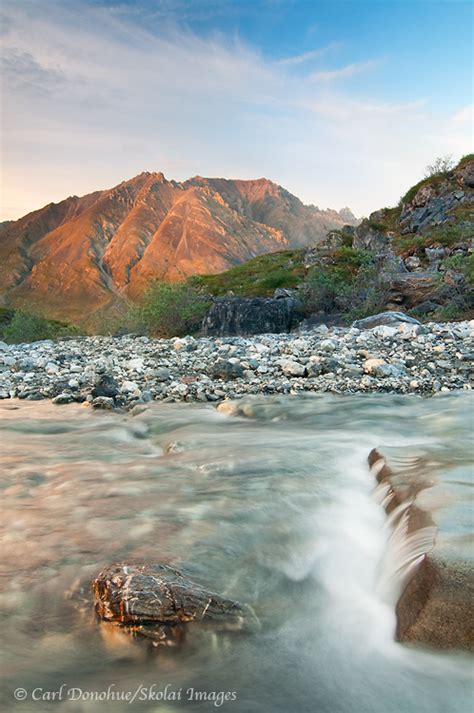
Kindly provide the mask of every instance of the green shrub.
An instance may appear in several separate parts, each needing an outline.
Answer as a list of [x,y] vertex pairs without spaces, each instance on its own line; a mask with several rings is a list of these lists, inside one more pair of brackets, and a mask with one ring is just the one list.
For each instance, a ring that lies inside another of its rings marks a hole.
[[407,193],[400,199],[400,204],[410,203],[413,199],[419,190],[424,186],[429,185],[434,186],[442,184],[447,178],[450,174],[439,174],[430,176],[423,179],[409,189]]
[[456,254],[445,259],[442,264],[445,268],[453,270],[464,275],[467,286],[474,286],[474,252],[468,255]]
[[307,313],[320,312],[332,312],[336,307],[336,301],[339,295],[342,295],[348,289],[348,282],[346,277],[341,273],[334,269],[323,266],[319,266],[314,268],[309,272],[306,280],[300,292],[304,309]]
[[461,306],[455,303],[441,306],[437,309],[429,314],[429,320],[442,322],[447,321],[455,321],[462,320],[466,318],[466,310]]
[[344,251],[342,260],[332,265],[320,265],[311,270],[300,292],[305,311],[309,313],[321,311],[325,312],[342,311],[346,313],[345,319],[349,322],[376,313],[382,309],[386,300],[386,295],[381,283],[377,268],[365,251],[353,251],[349,253]]
[[457,168],[461,168],[469,163],[474,162],[474,154],[470,153],[462,157],[459,162],[457,166]]
[[452,155],[446,155],[444,156],[438,157],[434,160],[433,164],[428,165],[425,170],[425,177],[429,178],[434,176],[447,175],[454,169],[455,165]]
[[393,241],[393,246],[396,252],[403,257],[414,254],[416,254],[420,257],[425,257],[424,248],[435,244],[439,244],[445,247],[450,247],[457,244],[472,237],[472,229],[469,225],[457,224],[451,224],[432,229],[428,234],[420,235],[410,234],[396,237]]
[[342,270],[347,269],[349,272],[354,273],[361,267],[370,265],[373,260],[373,256],[366,250],[354,248],[350,246],[342,246],[334,251],[332,255],[332,259],[336,267]]
[[348,324],[357,319],[361,319],[376,314],[384,309],[388,298],[386,287],[382,283],[379,271],[374,264],[365,264],[358,272],[351,286],[348,296],[348,303],[347,312],[345,316],[345,320]]
[[210,300],[199,293],[197,289],[188,283],[170,283],[155,281],[146,291],[141,304],[133,310],[139,324],[144,328],[146,332],[154,336],[166,337],[181,336],[197,331],[210,306]]
[[73,336],[79,333],[77,328],[72,325],[50,320],[35,314],[19,310],[14,312],[9,322],[2,330],[2,338],[8,343],[27,343],[47,339],[53,339],[66,336]]
[[455,186],[453,179],[453,171],[457,168],[461,168],[474,160],[474,154],[468,154],[461,158],[457,166],[450,155],[442,157],[438,157],[432,164],[427,166],[425,172],[425,178],[410,188],[408,192],[401,198],[399,204],[408,203],[413,199],[420,188],[426,185],[431,185],[436,186],[448,181],[453,184],[453,189]]

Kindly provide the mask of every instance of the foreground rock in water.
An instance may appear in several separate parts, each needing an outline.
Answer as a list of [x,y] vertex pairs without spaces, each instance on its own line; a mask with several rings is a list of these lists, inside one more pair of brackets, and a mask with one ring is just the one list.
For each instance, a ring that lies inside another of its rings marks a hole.
[[471,367],[474,350],[474,322],[420,324],[397,320],[389,324],[371,324],[373,328],[348,328],[320,326],[315,329],[287,334],[268,334],[249,337],[153,339],[141,336],[106,337],[98,336],[6,346],[0,353],[0,398],[40,399],[51,398],[55,403],[86,402],[97,408],[131,407],[154,400],[198,402],[217,402],[250,394],[297,394],[302,392],[361,393],[377,392],[430,394],[470,387]]
[[472,617],[472,605],[474,601],[474,557],[472,547],[473,528],[472,509],[473,504],[471,464],[458,461],[442,452],[428,456],[407,453],[405,448],[385,449],[383,453],[375,449],[369,454],[369,463],[380,484],[382,502],[392,521],[393,531],[386,555],[391,561],[387,565],[392,571],[391,588],[398,589],[396,638],[403,642],[416,642],[435,647],[451,649],[456,648],[474,651],[474,621]]
[[186,625],[190,623],[210,626],[215,630],[238,631],[250,631],[258,629],[258,621],[250,608],[210,592],[167,565],[157,564],[153,565],[112,565],[103,570],[92,583],[95,599],[96,611],[100,618],[123,627],[130,633],[150,639],[154,645],[172,645],[183,639]]

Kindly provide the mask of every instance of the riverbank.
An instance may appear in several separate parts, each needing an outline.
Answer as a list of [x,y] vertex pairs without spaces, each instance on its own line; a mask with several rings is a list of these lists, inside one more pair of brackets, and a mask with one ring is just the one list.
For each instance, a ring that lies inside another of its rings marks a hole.
[[260,335],[252,337],[154,339],[141,336],[106,337],[102,336],[49,340],[28,344],[0,345],[0,398],[16,398],[32,400],[51,399],[57,404],[86,401],[96,408],[130,407],[155,400],[170,402],[181,401],[216,402],[249,394],[324,392],[343,394],[379,392],[428,395],[472,387],[474,321],[466,322],[386,325],[364,330],[359,329],[321,326],[311,331],[276,335]]

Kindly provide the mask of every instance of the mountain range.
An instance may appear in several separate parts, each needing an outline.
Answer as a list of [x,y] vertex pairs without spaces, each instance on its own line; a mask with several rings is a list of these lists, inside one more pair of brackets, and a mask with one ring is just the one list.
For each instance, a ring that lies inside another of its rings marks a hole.
[[316,244],[332,229],[357,222],[350,210],[322,210],[312,205],[306,205],[282,187],[266,179],[246,180],[195,177],[182,182],[166,179],[162,173],[145,172],[108,190],[97,191],[82,197],[72,196],[58,203],[51,203],[15,221],[0,223],[0,299],[4,305],[33,308],[51,317],[81,321],[85,315],[105,307],[121,297],[138,299],[152,279],[179,281],[193,274],[218,273],[263,253]]

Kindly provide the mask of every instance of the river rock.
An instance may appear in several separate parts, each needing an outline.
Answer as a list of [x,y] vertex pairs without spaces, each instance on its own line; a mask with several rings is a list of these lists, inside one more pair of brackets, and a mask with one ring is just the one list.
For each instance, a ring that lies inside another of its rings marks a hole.
[[403,322],[405,322],[422,326],[419,321],[402,312],[394,311],[386,311],[360,320],[353,321],[352,327],[362,330],[369,329],[382,325],[397,325]]
[[387,364],[384,360],[380,358],[368,358],[364,363],[364,371],[370,374],[374,372],[378,368]]
[[92,390],[91,393],[94,398],[101,397],[113,398],[119,395],[120,391],[120,387],[116,380],[112,377],[108,375],[102,375]]
[[450,454],[446,457],[443,453],[421,454],[398,448],[373,449],[369,456],[369,463],[379,483],[385,488],[382,494],[385,509],[391,516],[394,529],[391,539],[396,551],[396,560],[393,564],[400,591],[396,605],[397,626],[396,639],[406,642],[415,642],[435,647],[474,650],[474,620],[472,616],[472,604],[474,600],[474,556],[471,543],[473,526],[472,513],[473,506],[471,464],[461,462]]
[[289,360],[285,360],[281,362],[281,368],[284,374],[292,376],[304,376],[306,371],[305,366],[295,361]]
[[128,630],[132,634],[150,639],[154,646],[174,644],[183,639],[185,630],[191,623],[202,626],[208,625],[215,630],[253,631],[259,628],[258,621],[249,607],[208,591],[172,567],[162,564],[137,565],[133,564],[119,564],[106,567],[92,583],[96,612],[100,618]]
[[214,378],[225,380],[230,380],[242,377],[243,375],[243,369],[240,363],[228,360],[218,359],[211,369],[211,373]]
[[[246,394],[287,393],[293,390],[312,392],[352,393],[369,392],[435,394],[443,389],[471,389],[474,322],[432,323],[422,325],[403,314],[388,312],[363,321],[362,328],[321,325],[296,332],[250,336],[184,338],[180,349],[174,350],[175,340],[143,338],[135,335],[78,337],[62,341],[12,345],[7,352],[0,351],[0,392],[4,398],[36,399],[61,397],[54,402],[89,401],[99,398],[112,398],[116,407],[133,408],[138,402],[151,400],[215,402],[238,398]],[[377,359],[391,368],[365,373],[364,364],[369,359]],[[130,362],[141,358],[145,368],[138,372]],[[46,373],[49,363],[58,366],[54,373]],[[106,400],[97,404],[110,405]]]
[[62,392],[56,396],[52,399],[52,403],[58,405],[66,404],[71,403],[74,401],[74,396],[70,393]]
[[114,408],[114,399],[111,397],[102,396],[98,396],[92,400],[92,407],[95,409],[99,409],[110,410]]

